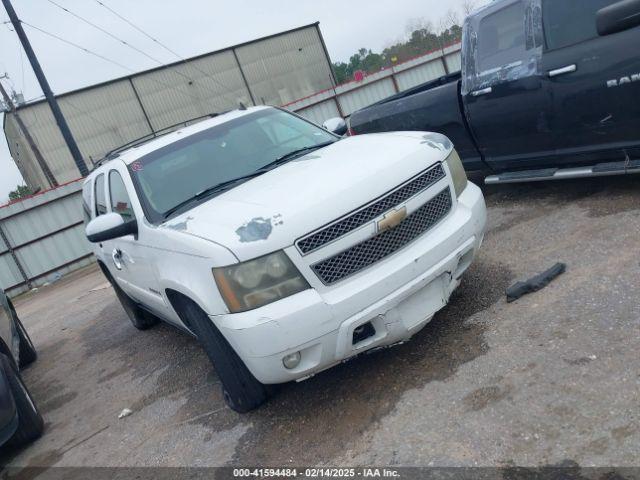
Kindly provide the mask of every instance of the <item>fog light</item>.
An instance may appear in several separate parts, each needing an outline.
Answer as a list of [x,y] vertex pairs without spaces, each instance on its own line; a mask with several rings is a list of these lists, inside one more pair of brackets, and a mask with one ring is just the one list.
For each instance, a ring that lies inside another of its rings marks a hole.
[[291,354],[288,355],[283,358],[283,365],[288,369],[292,369],[296,368],[299,364],[301,360],[301,354],[298,350],[298,352]]

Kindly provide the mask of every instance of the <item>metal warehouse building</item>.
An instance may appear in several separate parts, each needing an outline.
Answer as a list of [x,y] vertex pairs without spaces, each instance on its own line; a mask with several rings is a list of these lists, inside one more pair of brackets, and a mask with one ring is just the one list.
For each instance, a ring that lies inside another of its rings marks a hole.
[[[242,102],[246,105],[269,104],[282,105],[335,86],[330,60],[319,27],[319,22],[295,29],[182,61],[63,94],[56,97],[89,168],[109,151],[128,142],[190,119],[235,108]],[[58,184],[63,184],[78,178],[79,173],[58,129],[48,104],[43,100],[20,106],[17,113],[29,130]],[[10,151],[27,185],[33,188],[47,189],[51,186],[17,124],[14,114],[6,112],[3,127]]]

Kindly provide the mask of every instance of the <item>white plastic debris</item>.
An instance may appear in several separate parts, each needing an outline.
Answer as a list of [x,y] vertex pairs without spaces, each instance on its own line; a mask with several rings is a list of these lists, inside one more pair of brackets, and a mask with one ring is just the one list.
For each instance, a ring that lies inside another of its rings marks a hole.
[[106,282],[90,290],[90,292],[95,292],[109,288],[111,288],[111,284],[108,282]]
[[121,412],[118,416],[119,420],[120,419],[124,418],[132,414],[134,412],[130,409],[126,408],[121,411]]
[[596,360],[597,358],[597,356],[595,355],[589,355],[588,359],[589,358],[591,360]]

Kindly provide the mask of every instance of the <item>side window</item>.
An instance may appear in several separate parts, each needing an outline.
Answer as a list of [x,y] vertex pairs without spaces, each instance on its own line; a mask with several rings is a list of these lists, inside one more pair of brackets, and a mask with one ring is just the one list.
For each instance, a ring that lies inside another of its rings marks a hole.
[[88,182],[83,185],[82,192],[82,199],[83,217],[85,226],[90,222],[92,217],[91,212],[91,191],[92,183]]
[[119,172],[113,169],[109,174],[110,199],[112,211],[121,215],[126,222],[135,218],[130,199],[126,189],[125,185]]
[[526,45],[525,34],[525,13],[523,3],[517,2],[502,9],[484,18],[480,21],[478,37],[478,58],[479,74],[481,75],[491,70],[503,67],[525,58]]
[[96,179],[95,184],[95,207],[96,217],[107,213],[107,209],[105,187],[104,174],[100,174]]
[[543,23],[547,49],[552,50],[561,48],[588,40],[597,37],[596,18],[597,11],[620,0],[543,0]]

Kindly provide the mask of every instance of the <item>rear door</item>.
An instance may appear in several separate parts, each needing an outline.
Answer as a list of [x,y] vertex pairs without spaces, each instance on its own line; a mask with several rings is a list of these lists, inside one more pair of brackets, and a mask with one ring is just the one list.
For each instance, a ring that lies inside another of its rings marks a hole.
[[591,164],[603,161],[624,160],[626,156],[640,158],[640,57],[638,49],[640,45],[640,27],[601,37],[597,35],[596,22],[597,10],[617,2],[614,0],[543,0],[543,21],[545,37],[545,50],[542,63],[550,82],[554,112],[552,127],[555,133],[558,162],[564,164]]

